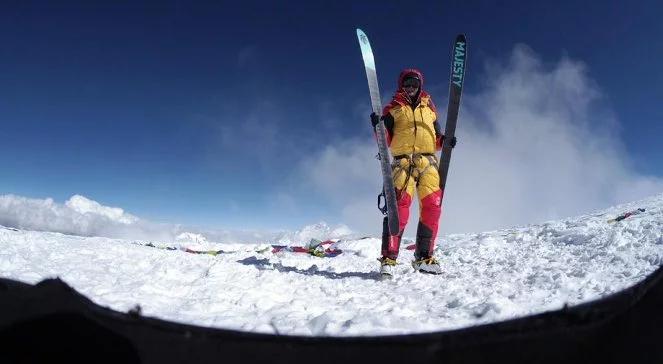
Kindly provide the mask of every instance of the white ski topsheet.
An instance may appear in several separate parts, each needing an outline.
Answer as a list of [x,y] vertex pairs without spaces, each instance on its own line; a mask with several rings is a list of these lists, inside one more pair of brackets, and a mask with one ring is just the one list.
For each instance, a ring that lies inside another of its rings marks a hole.
[[[396,197],[396,193],[393,184],[391,162],[391,158],[386,138],[387,132],[383,121],[380,121],[376,127],[376,134],[378,145],[380,164],[383,181],[383,191],[384,201],[389,229],[391,235],[398,235],[400,230]],[[382,109],[374,58],[368,38],[361,29],[357,29],[357,34],[360,45],[370,92],[371,104],[373,112],[378,115],[382,115]]]
[[[267,241],[262,244],[187,243],[192,249],[223,249],[231,253],[214,256],[164,250],[138,245],[135,241],[0,228],[0,276],[31,283],[58,276],[98,304],[125,312],[139,303],[145,315],[183,323],[266,333],[313,335],[376,335],[416,333],[458,328],[552,310],[605,296],[635,284],[659,267],[663,261],[663,194],[645,200],[577,217],[529,226],[475,234],[443,236],[438,242],[436,252],[444,273],[437,277],[413,272],[409,262],[414,258],[405,241],[400,256],[397,276],[391,281],[379,281],[379,238],[345,239],[334,245],[344,252],[335,258],[320,258],[300,253],[285,252],[276,254],[256,251],[269,246]],[[635,208],[646,208],[645,212],[616,223],[607,223],[608,219]],[[296,246],[306,242],[291,242]]]
[[357,29],[357,34],[359,41],[365,67],[375,71],[376,69],[374,58],[371,46],[367,36],[361,29]]
[[357,29],[357,34],[360,45],[360,47],[369,85],[372,109],[376,114],[381,115],[382,109],[378,82],[374,57],[370,43],[367,36],[361,29]]

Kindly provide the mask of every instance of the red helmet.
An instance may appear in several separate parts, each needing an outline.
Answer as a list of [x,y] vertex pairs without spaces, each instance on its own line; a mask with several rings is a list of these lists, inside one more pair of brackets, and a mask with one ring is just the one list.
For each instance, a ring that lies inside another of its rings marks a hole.
[[400,73],[398,81],[398,86],[400,90],[403,86],[403,83],[405,79],[412,78],[418,79],[420,83],[420,90],[423,86],[423,80],[424,82],[423,74],[417,69],[412,68],[408,69],[405,69]]

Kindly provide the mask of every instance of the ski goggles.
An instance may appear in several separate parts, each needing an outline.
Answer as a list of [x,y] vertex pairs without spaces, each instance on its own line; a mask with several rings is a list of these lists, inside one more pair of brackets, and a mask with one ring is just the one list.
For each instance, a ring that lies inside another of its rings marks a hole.
[[414,88],[418,88],[420,84],[419,80],[418,80],[414,78],[409,78],[403,81],[403,88],[413,87]]

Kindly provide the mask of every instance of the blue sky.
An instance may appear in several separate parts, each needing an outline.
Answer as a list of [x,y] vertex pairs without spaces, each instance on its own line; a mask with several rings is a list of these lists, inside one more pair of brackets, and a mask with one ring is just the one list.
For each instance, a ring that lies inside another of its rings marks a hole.
[[[367,118],[370,108],[365,76],[354,29],[360,27],[371,37],[384,99],[393,93],[398,72],[405,67],[419,67],[439,108],[446,105],[450,45],[456,33],[465,32],[471,45],[466,90],[459,128],[459,151],[465,142],[467,154],[452,160],[451,169],[476,165],[469,155],[485,160],[472,143],[501,111],[481,116],[496,100],[501,71],[514,77],[579,74],[580,85],[564,83],[559,90],[590,90],[593,96],[582,109],[587,139],[577,144],[617,145],[604,155],[617,157],[624,183],[601,187],[602,195],[584,204],[549,206],[533,197],[528,201],[539,210],[555,211],[535,217],[539,219],[621,201],[614,195],[647,184],[634,198],[656,189],[663,175],[662,119],[663,73],[659,66],[663,50],[663,25],[658,18],[663,6],[651,0],[629,4],[558,1],[545,4],[476,2],[437,4],[433,2],[357,2],[264,4],[248,1],[190,5],[186,2],[161,2],[157,5],[138,5],[128,2],[101,5],[85,2],[17,2],[4,6],[0,16],[0,147],[0,193],[64,201],[76,193],[154,221],[237,228],[296,228],[312,222],[349,223],[368,210],[379,228],[379,216],[374,207],[379,171]],[[461,209],[472,190],[465,190],[448,201],[450,211],[472,222],[472,209]],[[482,171],[459,169],[456,179],[478,191],[489,187],[474,182]],[[535,159],[520,170],[526,176],[535,175],[542,162]],[[575,115],[575,100],[560,96],[560,106]],[[576,159],[592,165],[601,153],[587,152]],[[493,225],[531,222],[516,217],[508,221],[495,221]],[[496,200],[491,211],[506,210],[505,204]],[[595,173],[597,179],[617,178],[607,172]],[[522,59],[534,60],[533,72],[520,72],[530,64]],[[463,129],[463,117],[475,133]],[[459,224],[458,230],[471,229],[471,224]],[[498,162],[513,165],[510,156]],[[564,173],[579,176],[570,166]],[[494,174],[493,179],[506,180],[505,175]],[[455,193],[449,185],[446,199]]]

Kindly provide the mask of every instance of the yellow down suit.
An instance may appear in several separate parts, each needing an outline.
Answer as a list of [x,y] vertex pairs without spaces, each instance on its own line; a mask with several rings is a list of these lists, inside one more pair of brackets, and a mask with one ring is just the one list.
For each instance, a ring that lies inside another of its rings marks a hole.
[[[424,259],[432,256],[440,218],[442,193],[439,186],[438,163],[435,152],[440,149],[443,137],[437,119],[437,112],[430,95],[423,90],[423,75],[417,69],[405,69],[399,76],[398,89],[391,102],[384,108],[382,116],[387,130],[387,139],[391,153],[394,157],[392,166],[394,183],[397,195],[400,232],[394,236],[390,235],[386,216],[383,223],[382,256],[397,259],[402,234],[408,221],[410,208],[415,190],[419,199],[420,213],[417,230],[415,255],[416,259]],[[410,77],[417,77],[420,82],[419,90],[414,98],[410,98],[403,88],[403,81]]]

